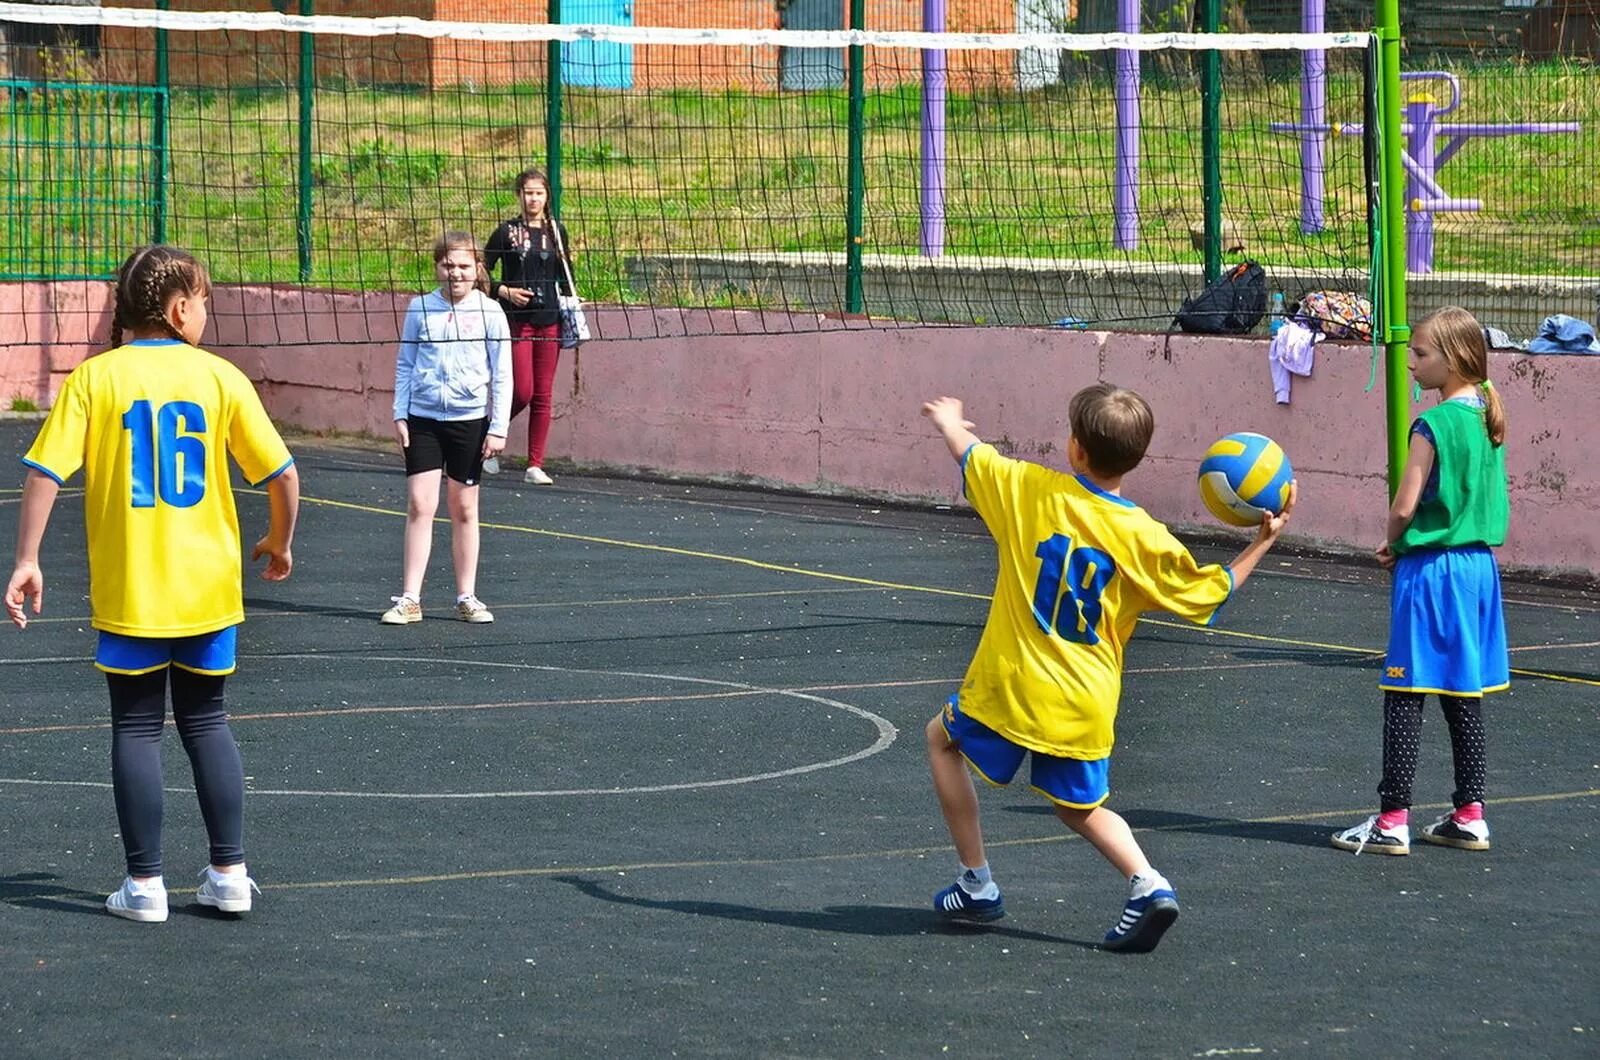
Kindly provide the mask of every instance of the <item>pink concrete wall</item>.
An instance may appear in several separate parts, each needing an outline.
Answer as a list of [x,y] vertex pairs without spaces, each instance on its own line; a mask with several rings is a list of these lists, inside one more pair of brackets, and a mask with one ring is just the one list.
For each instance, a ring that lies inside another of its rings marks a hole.
[[[1201,452],[1224,432],[1254,429],[1278,439],[1293,461],[1303,494],[1292,536],[1325,544],[1369,548],[1380,539],[1386,502],[1383,393],[1368,391],[1369,348],[1332,343],[1319,348],[1313,377],[1294,381],[1293,405],[1274,404],[1263,340],[1149,336],[1017,329],[857,329],[836,321],[806,322],[806,334],[768,335],[785,317],[734,313],[686,315],[636,310],[591,310],[597,335],[664,335],[650,340],[592,341],[576,356],[564,351],[557,380],[551,456],[556,461],[758,481],[807,489],[953,501],[959,494],[952,464],[918,412],[921,400],[943,392],[963,396],[982,436],[1022,456],[1060,466],[1070,393],[1100,378],[1139,388],[1157,410],[1157,431],[1149,454],[1124,491],[1160,518],[1178,524],[1212,526],[1192,482]],[[256,381],[274,418],[304,428],[389,434],[394,345],[407,298],[389,295],[305,295],[295,289],[219,289],[209,339]],[[1600,357],[1496,355],[1491,373],[1509,409],[1513,530],[1500,558],[1508,566],[1600,574],[1600,430],[1594,395],[1600,392]],[[0,286],[0,385],[47,400],[61,377],[109,331],[102,285]],[[521,420],[512,427],[511,453],[526,453]]]

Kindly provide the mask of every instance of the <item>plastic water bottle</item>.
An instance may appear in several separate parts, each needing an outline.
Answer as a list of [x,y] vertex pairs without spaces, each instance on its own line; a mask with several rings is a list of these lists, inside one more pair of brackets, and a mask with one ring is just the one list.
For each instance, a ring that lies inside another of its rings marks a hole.
[[1272,296],[1268,320],[1268,330],[1270,335],[1275,335],[1283,327],[1286,318],[1284,293],[1280,291],[1275,291]]

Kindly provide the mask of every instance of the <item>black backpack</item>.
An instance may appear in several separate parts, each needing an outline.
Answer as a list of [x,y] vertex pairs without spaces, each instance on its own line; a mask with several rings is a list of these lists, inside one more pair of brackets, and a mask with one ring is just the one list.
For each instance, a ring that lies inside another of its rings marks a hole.
[[1263,269],[1251,260],[1231,267],[1198,295],[1185,299],[1174,321],[1185,333],[1216,334],[1247,334],[1256,327],[1266,311],[1268,299],[1266,277]]

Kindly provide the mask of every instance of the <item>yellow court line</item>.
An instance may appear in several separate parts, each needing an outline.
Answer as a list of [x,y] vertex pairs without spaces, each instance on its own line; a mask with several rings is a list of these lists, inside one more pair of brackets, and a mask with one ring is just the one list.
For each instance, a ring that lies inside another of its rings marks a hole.
[[[878,588],[984,600],[990,599],[989,595],[927,586],[898,583],[757,560],[751,558],[684,548],[515,525],[480,521],[481,529],[501,530],[572,541],[724,562],[779,573],[798,574],[821,579]],[[350,502],[302,497],[302,502],[362,512],[403,518],[406,513]],[[437,522],[448,521],[441,516]]]
[[[764,561],[726,554],[501,523],[481,522],[480,527],[566,540],[724,562],[778,573],[795,574],[827,580],[891,590],[923,593],[983,601],[992,600],[991,594],[885,581]],[[1244,640],[1369,655],[1382,654],[1379,649],[1301,640],[1209,627],[1203,629],[1149,618],[1140,618],[1140,623]],[[404,518],[404,512],[351,502],[302,496],[302,502],[373,514]],[[1512,674],[1599,687],[1600,680],[1513,669]],[[441,516],[437,521],[448,521]]]
[[[788,589],[707,594],[676,594],[667,596],[516,602],[509,603],[497,602],[494,608],[496,612],[509,610],[579,608],[627,605],[690,603],[791,596],[803,590]],[[277,609],[253,608],[247,613],[252,618],[304,616],[308,613],[303,609]],[[57,624],[88,623],[92,616],[29,617],[29,624]],[[858,587],[815,588],[804,590],[819,595],[879,592],[877,587]]]
[[[738,858],[514,868],[463,872],[271,884],[270,890],[310,890],[391,886],[406,886],[512,878],[527,878],[589,873],[621,873],[654,870],[737,868],[816,864],[849,860],[942,855],[950,853],[948,844],[772,858]],[[1332,810],[1242,819],[1229,819],[1133,828],[1134,833],[1197,831],[1241,825],[1305,822],[1340,818],[1369,812],[1370,806],[1352,810]],[[1600,788],[1574,791],[1506,797],[1488,800],[1490,806],[1585,799],[1600,796]],[[985,842],[991,848],[1021,847],[1067,842],[1080,838],[1069,832],[1050,836]],[[1420,811],[1451,809],[1450,803],[1419,804],[1411,808]]]

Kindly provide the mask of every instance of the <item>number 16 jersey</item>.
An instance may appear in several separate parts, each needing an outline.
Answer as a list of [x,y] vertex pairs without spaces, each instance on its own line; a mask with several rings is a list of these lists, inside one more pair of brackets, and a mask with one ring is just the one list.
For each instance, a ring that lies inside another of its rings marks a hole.
[[177,340],[138,340],[87,359],[69,375],[23,463],[62,485],[82,467],[93,628],[138,637],[182,637],[216,631],[243,621],[241,544],[228,463],[231,454],[249,483],[259,486],[285,471],[293,460],[246,376],[230,362]]
[[1121,684],[1124,646],[1143,611],[1162,610],[1199,623],[1209,623],[1232,590],[1232,574],[1220,564],[1201,567],[1164,525],[1128,500],[1100,489],[1084,478],[1003,456],[990,444],[970,447],[962,461],[966,496],[995,539],[998,550],[997,581],[985,627],[960,689],[960,710],[1019,745],[1052,756],[1094,761],[1110,755]]

